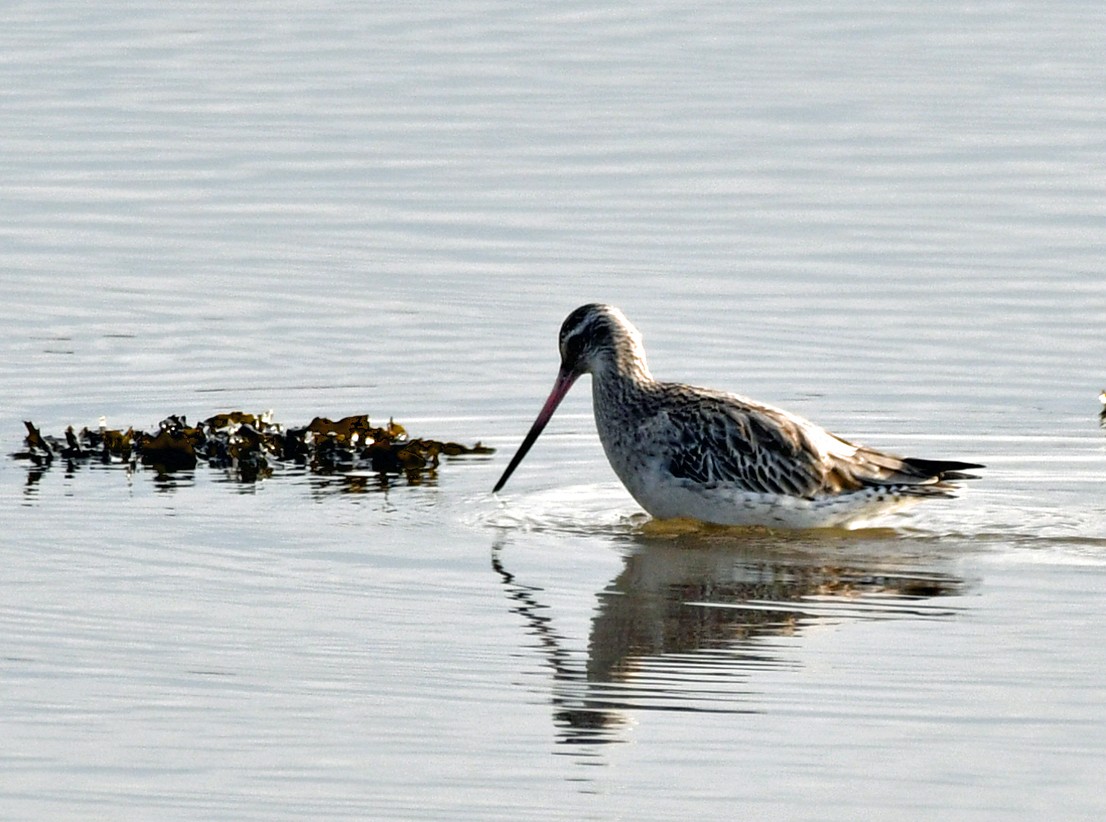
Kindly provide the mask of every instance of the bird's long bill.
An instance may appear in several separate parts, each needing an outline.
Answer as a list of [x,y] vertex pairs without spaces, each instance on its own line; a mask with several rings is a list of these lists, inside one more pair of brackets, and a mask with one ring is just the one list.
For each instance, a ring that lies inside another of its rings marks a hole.
[[580,374],[562,369],[558,374],[556,381],[552,390],[526,436],[501,477],[493,489],[493,493],[498,492],[505,484],[515,469],[525,456],[548,423],[556,409]]

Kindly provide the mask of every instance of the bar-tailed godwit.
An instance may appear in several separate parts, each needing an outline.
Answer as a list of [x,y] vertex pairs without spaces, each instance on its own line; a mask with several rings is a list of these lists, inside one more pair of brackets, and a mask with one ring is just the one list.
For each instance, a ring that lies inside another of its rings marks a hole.
[[654,379],[648,368],[640,333],[616,307],[591,303],[575,310],[564,320],[559,337],[561,366],[551,394],[494,489],[498,493],[531,447],[574,382],[586,372],[592,375],[593,407],[599,437],[612,468],[636,501],[656,519],[687,518],[715,524],[798,528],[856,526],[921,499],[951,496],[954,481],[975,478],[963,471],[984,467],[973,463],[901,457],[851,443],[790,412],[732,394]]

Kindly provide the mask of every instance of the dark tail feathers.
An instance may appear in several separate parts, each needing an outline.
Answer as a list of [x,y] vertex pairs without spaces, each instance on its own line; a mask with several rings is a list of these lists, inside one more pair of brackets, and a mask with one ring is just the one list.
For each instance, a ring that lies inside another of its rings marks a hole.
[[978,475],[963,472],[967,470],[984,468],[984,465],[965,462],[921,459],[922,458],[903,458],[903,462],[916,470],[923,475],[934,477],[939,481],[954,480],[965,480],[978,479]]

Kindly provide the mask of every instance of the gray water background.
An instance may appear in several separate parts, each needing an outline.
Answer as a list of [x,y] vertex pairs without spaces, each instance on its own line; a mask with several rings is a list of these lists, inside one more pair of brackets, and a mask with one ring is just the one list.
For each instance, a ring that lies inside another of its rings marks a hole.
[[[636,818],[1098,818],[1103,806],[1106,543],[1106,441],[1096,419],[1105,358],[1106,13],[1093,3],[825,4],[409,4],[57,4],[11,4],[0,13],[0,437],[5,455],[19,449],[24,418],[55,434],[69,424],[153,427],[166,414],[269,409],[288,424],[364,411],[422,435],[496,445],[494,459],[449,463],[427,481],[321,478],[288,469],[256,485],[205,467],[167,477],[94,466],[33,472],[22,462],[0,459],[0,809],[6,818]],[[576,304],[598,299],[618,304],[642,329],[656,375],[742,392],[795,410],[852,439],[916,455],[980,460],[989,468],[959,499],[924,507],[883,531],[795,536],[668,530],[649,525],[609,471],[594,434],[586,385],[576,389],[499,500],[487,493],[553,382],[557,325]]]

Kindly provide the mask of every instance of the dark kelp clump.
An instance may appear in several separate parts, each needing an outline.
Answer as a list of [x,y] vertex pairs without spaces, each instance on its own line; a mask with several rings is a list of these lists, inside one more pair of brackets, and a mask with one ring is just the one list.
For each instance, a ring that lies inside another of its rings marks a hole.
[[25,450],[11,456],[28,460],[40,467],[50,466],[56,457],[71,463],[97,461],[106,464],[145,465],[163,475],[204,465],[230,471],[245,483],[269,476],[277,464],[307,467],[312,473],[327,474],[366,470],[380,474],[403,474],[415,482],[423,474],[437,470],[442,456],[488,455],[494,451],[478,442],[472,446],[434,440],[409,437],[404,427],[391,420],[384,426],[374,426],[367,415],[354,415],[335,421],[318,416],[304,427],[286,428],[272,420],[269,414],[257,415],[236,411],[214,415],[192,427],[183,415],[172,415],[161,421],[154,432],[108,429],[103,421],[98,429],[83,428],[78,434],[70,425],[61,438],[42,434],[32,422],[26,421]]

